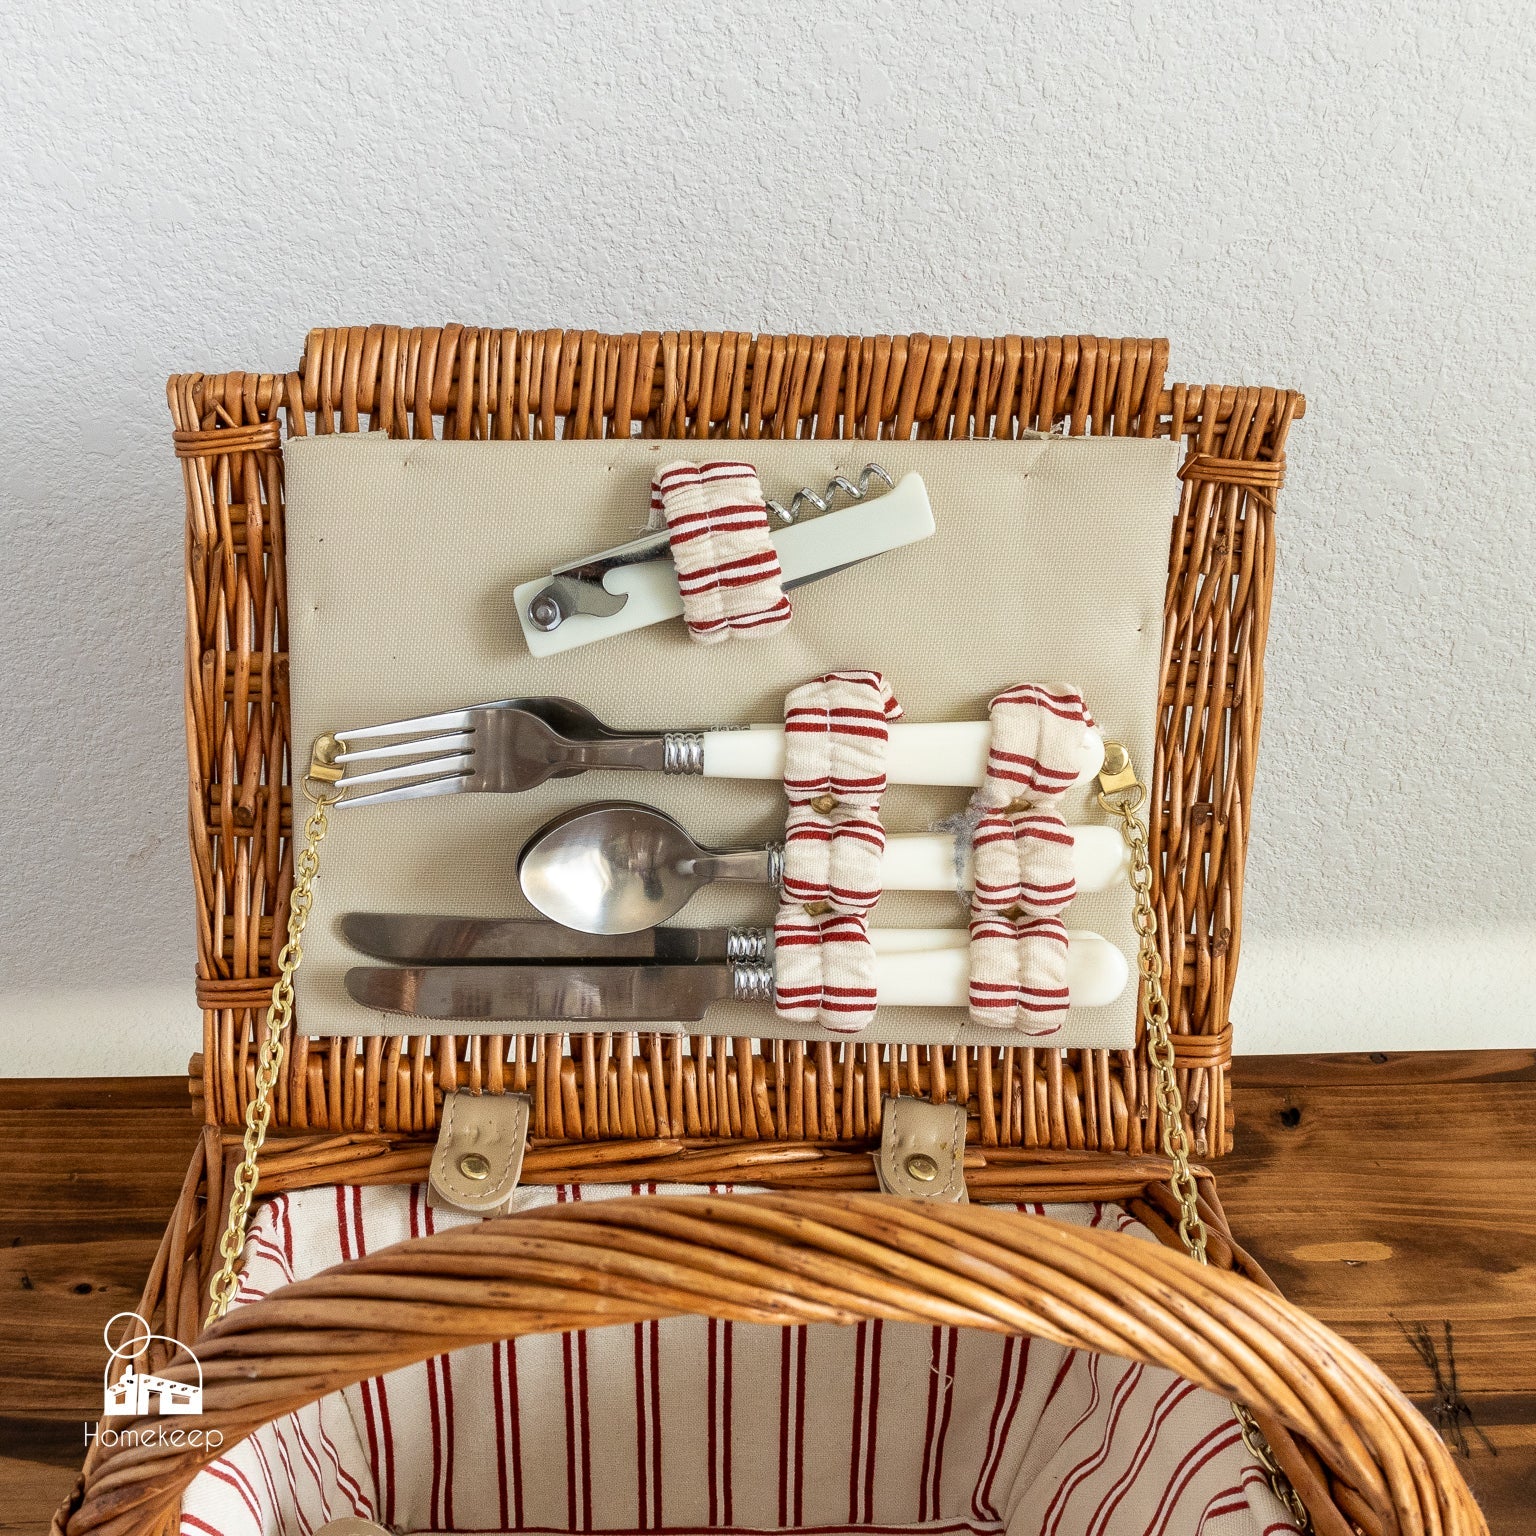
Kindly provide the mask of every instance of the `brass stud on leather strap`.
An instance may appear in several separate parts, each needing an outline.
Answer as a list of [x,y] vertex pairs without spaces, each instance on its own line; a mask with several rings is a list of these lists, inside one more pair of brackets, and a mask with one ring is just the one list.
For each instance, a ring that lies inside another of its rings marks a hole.
[[965,1107],[951,1100],[937,1104],[926,1098],[886,1095],[882,1097],[879,1127],[880,1145],[873,1155],[877,1184],[883,1193],[910,1199],[963,1203],[968,1199],[964,1181]]
[[529,1095],[519,1092],[478,1092],[457,1088],[444,1092],[440,1107],[438,1134],[427,1172],[427,1198],[430,1209],[480,1216],[508,1214],[518,1186],[527,1143],[532,1104]]

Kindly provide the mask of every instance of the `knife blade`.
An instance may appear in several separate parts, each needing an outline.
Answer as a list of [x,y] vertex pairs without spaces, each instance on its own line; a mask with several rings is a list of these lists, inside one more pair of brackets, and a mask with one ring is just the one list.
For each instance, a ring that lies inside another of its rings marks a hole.
[[580,932],[548,920],[500,919],[391,913],[356,912],[343,915],[340,926],[344,939],[364,955],[403,964],[472,964],[574,961],[592,965],[622,963],[679,964],[759,959],[766,954],[770,936],[765,928],[659,927],[630,934],[600,936]]
[[743,972],[766,972],[766,986],[771,989],[771,968],[720,964],[654,964],[530,965],[479,965],[400,968],[360,967],[347,971],[344,984],[353,1000],[371,1009],[429,1019],[478,1021],[553,1020],[574,1023],[702,1022],[710,1004],[739,994]]

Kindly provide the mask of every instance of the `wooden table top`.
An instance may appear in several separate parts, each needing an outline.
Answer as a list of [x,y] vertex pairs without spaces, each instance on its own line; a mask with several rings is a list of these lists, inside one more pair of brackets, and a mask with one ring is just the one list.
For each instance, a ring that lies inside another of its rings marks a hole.
[[[1242,1058],[1234,1070],[1239,1149],[1216,1168],[1231,1227],[1290,1297],[1371,1354],[1427,1413],[1435,1404],[1434,1374],[1408,1335],[1422,1325],[1448,1386],[1447,1325],[1461,1397],[1472,1417],[1466,1470],[1497,1536],[1536,1532],[1536,1052]],[[83,1426],[99,1409],[102,1326],[112,1313],[135,1306],[154,1252],[181,1186],[197,1132],[183,1079],[0,1081],[0,1463],[0,1532],[43,1530],[84,1457]]]

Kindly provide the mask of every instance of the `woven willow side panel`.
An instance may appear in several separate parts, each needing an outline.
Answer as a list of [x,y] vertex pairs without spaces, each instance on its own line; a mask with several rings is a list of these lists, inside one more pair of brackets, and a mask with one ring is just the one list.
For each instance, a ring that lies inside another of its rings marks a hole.
[[[625,435],[713,438],[1008,438],[1023,430],[1170,437],[1186,442],[1183,501],[1171,537],[1159,744],[1151,785],[1155,887],[1181,1080],[1198,1155],[1229,1150],[1230,995],[1239,946],[1243,870],[1262,701],[1263,656],[1274,572],[1274,510],[1288,429],[1305,407],[1299,394],[1271,389],[1166,385],[1167,342],[1086,337],[810,337],[691,332],[638,334],[383,327],[314,330],[295,373],[174,376],[168,388],[187,500],[187,727],[203,1049],[193,1063],[193,1088],[209,1124],[238,1124],[253,1086],[255,1042],[273,977],[273,930],[284,918],[293,874],[281,433],[386,430],[398,438],[545,439]],[[340,1133],[429,1131],[442,1090],[530,1091],[536,1137],[561,1140],[676,1139],[858,1140],[877,1134],[881,1093],[899,1091],[967,1102],[975,1143],[1138,1152],[1157,1146],[1156,1109],[1137,1053],[1012,1047],[950,1050],[614,1034],[295,1039],[276,1093],[278,1124]]]

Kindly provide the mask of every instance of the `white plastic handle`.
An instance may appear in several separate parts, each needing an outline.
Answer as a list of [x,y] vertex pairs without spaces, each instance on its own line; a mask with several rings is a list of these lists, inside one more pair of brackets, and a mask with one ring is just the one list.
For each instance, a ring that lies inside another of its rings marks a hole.
[[[943,833],[888,836],[881,867],[881,885],[887,890],[955,891],[957,887],[953,838]],[[1123,837],[1112,828],[1097,826],[1073,826],[1072,870],[1079,892],[1105,891],[1127,878],[1129,871],[1129,849]],[[965,888],[971,887],[971,860],[967,854],[962,871]]]
[[[917,473],[908,473],[889,491],[849,507],[793,524],[772,534],[785,582],[801,582],[926,538],[936,531],[925,483]],[[528,616],[529,603],[550,583],[548,575],[517,586],[513,602],[531,655],[549,656],[681,616],[683,605],[670,555],[613,569],[603,579],[609,593],[628,596],[623,608],[609,617],[573,613],[550,632],[535,628]]]
[[[889,940],[877,943],[875,970],[879,1002],[888,1006],[967,1007],[969,988],[969,954],[966,942],[930,948],[892,946]],[[1121,997],[1129,977],[1129,966],[1123,953],[1100,934],[1068,929],[1067,978],[1071,1007],[1102,1007]],[[962,930],[935,930],[956,933],[963,940],[966,936]],[[872,941],[882,931],[871,929]]]
[[872,927],[868,930],[871,943],[877,954],[890,954],[931,953],[935,951],[968,948],[969,936],[967,928],[892,928]]
[[[880,1002],[903,1006],[962,1007],[968,1003],[969,963],[969,936],[965,928],[910,929],[870,927],[869,937],[877,956],[876,971]],[[1123,953],[1099,934],[1083,930],[1068,930],[1069,945],[1067,975],[1072,1006],[1104,1006],[1122,995],[1130,971]]]
[[[889,783],[977,787],[984,777],[991,734],[990,720],[915,724],[899,723],[890,726],[886,768]],[[785,759],[783,726],[755,725],[744,730],[704,732],[703,742],[703,772],[706,777],[759,780],[783,779]],[[1104,739],[1096,728],[1086,727],[1078,761],[1077,784],[1088,782],[1100,771],[1104,756]]]

